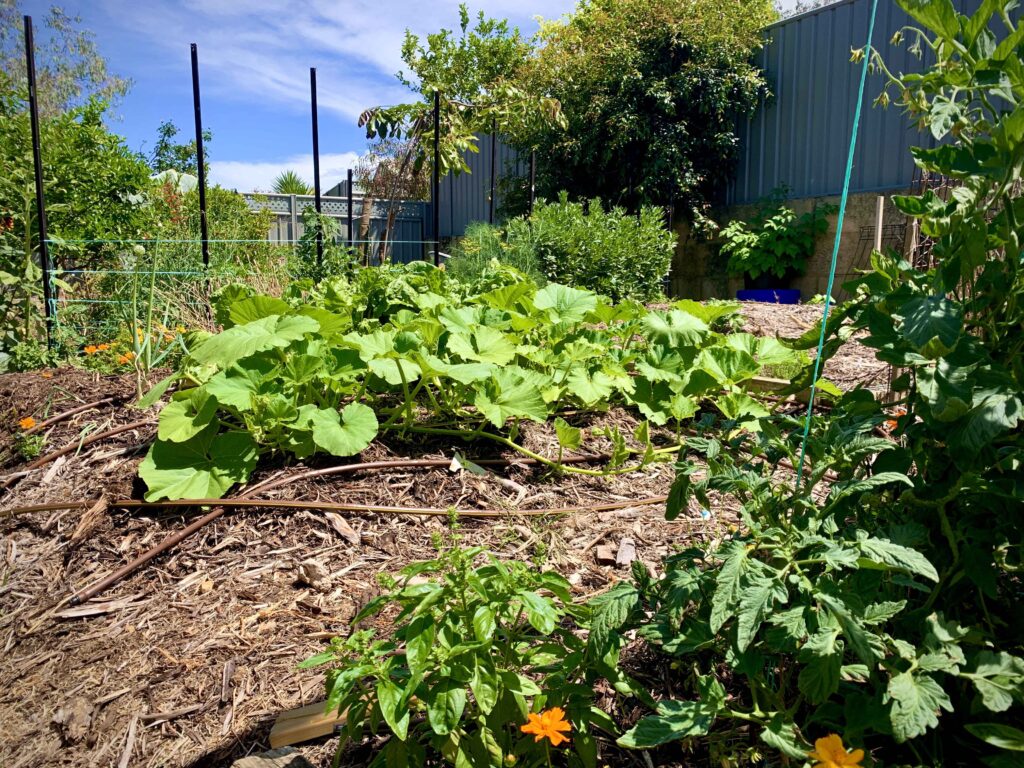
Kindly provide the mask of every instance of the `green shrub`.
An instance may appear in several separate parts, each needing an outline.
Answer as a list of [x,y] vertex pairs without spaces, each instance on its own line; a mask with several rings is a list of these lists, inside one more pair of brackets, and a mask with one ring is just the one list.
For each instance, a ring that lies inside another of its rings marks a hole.
[[456,279],[470,283],[477,281],[494,268],[495,264],[509,266],[527,275],[541,286],[546,282],[539,268],[535,252],[529,239],[520,234],[519,229],[527,226],[522,220],[509,221],[509,235],[507,239],[501,228],[482,222],[473,222],[467,228],[464,235],[453,243],[451,257],[446,263],[446,270]]
[[798,216],[793,210],[784,204],[784,190],[776,190],[764,201],[752,221],[733,220],[720,232],[724,241],[720,249],[728,258],[727,270],[730,275],[739,276],[747,275],[754,280],[763,275],[771,275],[779,279],[792,275],[802,275],[806,270],[807,259],[813,255],[816,238],[828,230],[827,216],[837,212],[837,206],[830,204],[816,205],[811,211]]
[[[592,704],[599,668],[607,668],[614,682],[627,689],[639,686],[588,656],[578,628],[590,613],[587,607],[573,605],[570,585],[561,575],[520,562],[502,562],[478,548],[444,547],[435,560],[409,565],[395,578],[383,578],[384,594],[371,601],[353,620],[353,624],[397,611],[392,638],[380,640],[373,629],[356,631],[346,639],[333,639],[330,648],[300,666],[335,665],[327,674],[327,710],[348,713],[338,750],[375,733],[382,725],[390,737],[369,765],[541,766],[564,762],[556,755],[569,749],[569,765],[594,765],[597,747],[593,728],[615,729],[610,719]],[[559,747],[561,736],[546,744],[521,729],[540,712],[564,716],[571,746]]]
[[510,246],[521,247],[520,243],[529,243],[544,274],[552,281],[592,290],[610,297],[615,301],[626,299],[649,301],[662,297],[662,282],[669,272],[676,241],[675,235],[666,229],[661,209],[644,206],[637,217],[616,206],[606,211],[597,198],[587,202],[570,202],[563,191],[557,202],[539,201],[527,223],[510,224],[508,235]]

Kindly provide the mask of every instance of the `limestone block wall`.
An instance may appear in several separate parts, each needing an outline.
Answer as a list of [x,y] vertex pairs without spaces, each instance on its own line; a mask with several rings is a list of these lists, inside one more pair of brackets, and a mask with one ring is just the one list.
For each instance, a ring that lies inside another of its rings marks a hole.
[[[907,219],[892,204],[892,194],[905,194],[906,190],[891,190],[884,193],[867,192],[849,195],[837,265],[835,298],[842,298],[841,284],[867,266],[875,238],[877,197],[884,195],[882,240],[884,249],[903,250]],[[670,276],[670,289],[673,297],[703,300],[714,298],[734,298],[736,290],[743,287],[742,278],[729,277],[725,272],[726,258],[719,253],[720,240],[707,241],[692,233],[685,223],[676,226],[678,242]],[[837,214],[829,216],[829,229],[816,240],[814,252],[808,260],[806,274],[787,287],[800,288],[804,300],[825,292],[835,233]],[[738,218],[747,219],[756,215],[759,205],[736,205],[723,210],[714,218],[723,225]],[[789,200],[787,204],[799,214],[809,211],[816,204],[840,204],[838,195]]]

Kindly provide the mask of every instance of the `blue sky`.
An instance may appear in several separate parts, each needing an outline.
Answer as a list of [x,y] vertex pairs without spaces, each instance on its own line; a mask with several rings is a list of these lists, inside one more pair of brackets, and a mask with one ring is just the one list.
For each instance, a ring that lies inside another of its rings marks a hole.
[[[364,107],[407,100],[410,94],[393,77],[401,67],[400,46],[406,27],[423,36],[441,28],[458,28],[458,0],[56,0],[66,11],[80,15],[86,28],[91,29],[112,70],[135,81],[130,92],[117,111],[122,118],[111,125],[135,150],[151,149],[159,122],[172,118],[187,137],[194,133],[188,43],[197,42],[199,49],[204,124],[215,133],[210,149],[212,181],[240,189],[268,189],[278,172],[291,167],[311,181],[312,163],[309,112],[309,66],[317,66],[322,184],[326,188],[339,181],[367,144],[355,120]],[[535,16],[556,17],[572,9],[573,0],[487,0],[484,10],[491,16],[508,18],[528,35],[536,30]],[[35,17],[38,30],[50,1],[23,0],[23,8]],[[482,6],[470,4],[471,12]]]

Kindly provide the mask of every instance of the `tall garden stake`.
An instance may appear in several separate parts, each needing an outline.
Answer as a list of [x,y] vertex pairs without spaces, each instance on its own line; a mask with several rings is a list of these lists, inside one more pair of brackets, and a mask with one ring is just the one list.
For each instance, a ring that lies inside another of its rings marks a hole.
[[529,208],[528,212],[531,216],[534,208],[536,193],[536,150],[533,150],[530,155],[529,168]]
[[492,125],[490,155],[490,183],[489,206],[489,224],[493,225],[495,218],[496,176],[497,140],[496,132],[497,128],[496,119],[492,119]]
[[313,166],[314,184],[314,203],[317,216],[317,227],[316,238],[318,274],[322,272],[323,254],[323,233],[320,219],[321,211],[321,190],[319,156],[318,121],[317,98],[316,67],[310,67],[310,76],[312,127]]
[[434,260],[435,266],[440,266],[439,209],[439,188],[440,184],[439,165],[440,102],[440,93],[435,90],[434,97],[433,120],[433,156],[431,201],[432,215],[432,237],[434,241]]
[[191,43],[190,48],[196,142],[200,219],[201,250],[204,269],[209,269],[209,242],[206,197],[206,173],[202,123],[198,57],[197,44]]
[[354,245],[353,226],[353,172],[351,168],[347,170],[347,220],[348,245],[351,249]]
[[55,298],[51,283],[50,266],[47,237],[47,222],[45,205],[44,182],[42,163],[34,50],[33,28],[31,16],[25,15],[24,20],[24,30],[29,97],[30,117],[36,191],[37,215],[44,304],[44,313],[48,348],[52,349],[53,302]]

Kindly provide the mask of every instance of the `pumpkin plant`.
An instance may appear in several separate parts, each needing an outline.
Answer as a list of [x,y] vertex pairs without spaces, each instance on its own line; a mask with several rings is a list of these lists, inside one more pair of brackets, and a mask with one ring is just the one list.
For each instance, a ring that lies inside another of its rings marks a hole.
[[[670,456],[677,448],[644,425],[631,436],[608,430],[613,455],[607,467],[595,469],[566,465],[528,450],[517,441],[520,422],[570,418],[570,412],[603,411],[615,404],[636,409],[652,424],[677,430],[708,402],[737,423],[751,423],[769,411],[742,387],[766,364],[807,359],[772,339],[714,333],[709,324],[731,307],[650,311],[632,301],[615,305],[591,292],[552,283],[541,289],[506,267],[470,286],[451,280],[431,265],[361,269],[285,299],[254,295],[239,286],[223,292],[215,311],[225,330],[194,341],[179,370],[152,390],[142,402],[151,404],[175,382],[178,386],[160,417],[158,438],[139,469],[150,498],[215,498],[247,479],[262,454],[279,454],[304,459],[317,452],[342,457],[358,454],[381,432],[483,440],[523,453],[561,471],[594,474],[621,473]],[[563,448],[579,449],[583,435],[564,428],[557,430]]]

